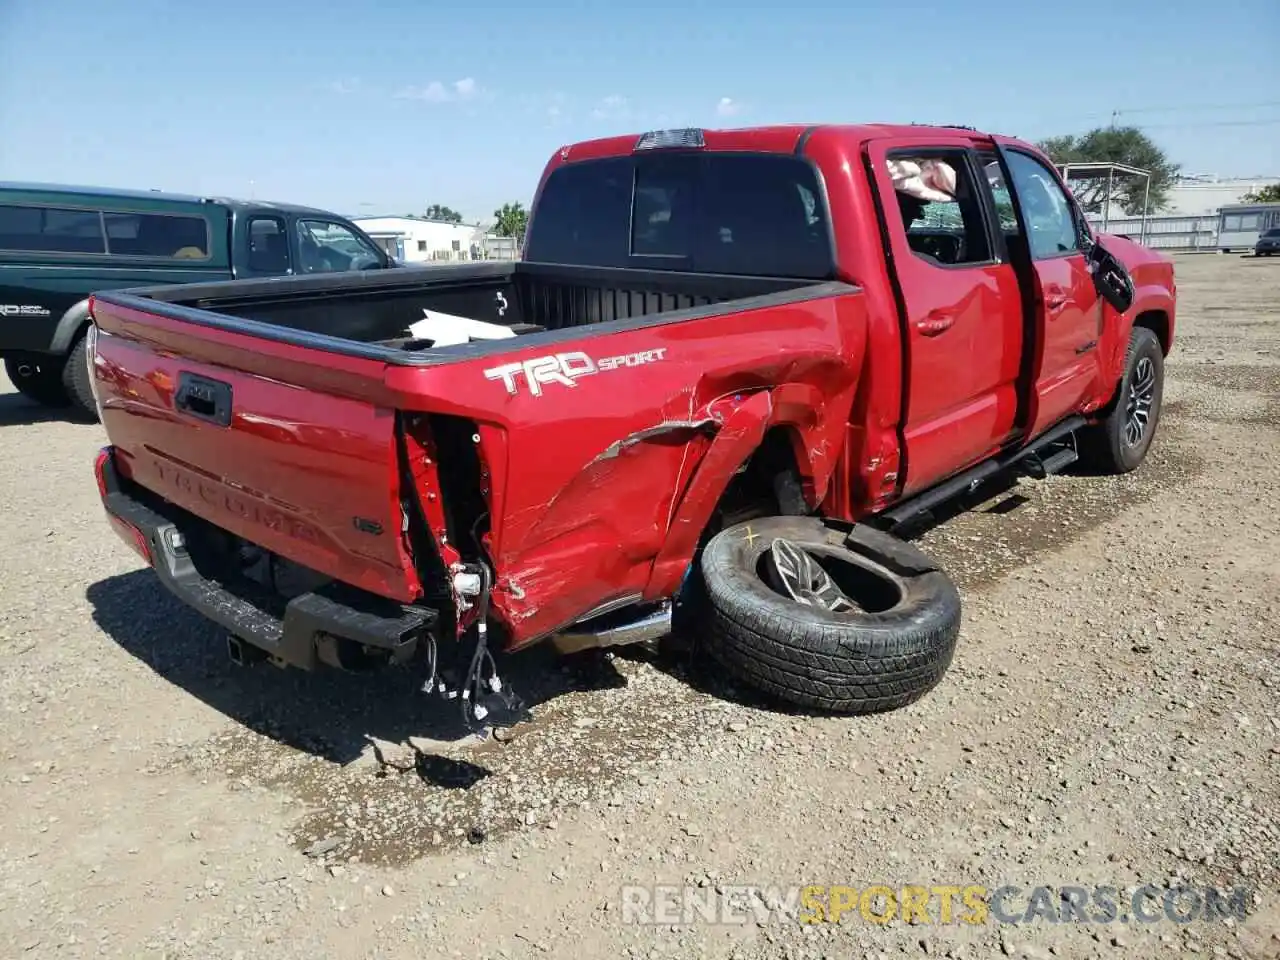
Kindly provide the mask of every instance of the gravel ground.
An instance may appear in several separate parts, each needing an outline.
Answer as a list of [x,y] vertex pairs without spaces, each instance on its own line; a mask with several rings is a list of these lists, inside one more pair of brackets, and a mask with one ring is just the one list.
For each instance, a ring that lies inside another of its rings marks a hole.
[[[416,697],[412,672],[362,677],[231,666],[217,631],[169,598],[105,525],[90,470],[102,428],[66,423],[0,391],[0,494],[7,505],[0,640],[0,955],[7,957],[759,957],[1280,957],[1280,537],[1280,262],[1230,256],[1179,257],[1181,313],[1158,438],[1142,470],[1123,479],[1067,476],[1024,482],[943,522],[920,538],[959,581],[966,619],[955,666],[932,695],[907,709],[869,719],[817,718],[781,713],[704,676],[640,652],[557,661],[529,653],[515,678],[538,702],[533,723],[511,743],[468,739],[438,702]],[[727,897],[737,885],[1019,886],[1009,908],[1021,914],[1033,887],[1247,887],[1247,919],[1092,923],[946,923],[936,900],[928,918],[874,923],[855,908],[840,923],[799,924],[780,911],[733,923],[637,923],[623,911],[623,885],[689,884],[696,893]]]

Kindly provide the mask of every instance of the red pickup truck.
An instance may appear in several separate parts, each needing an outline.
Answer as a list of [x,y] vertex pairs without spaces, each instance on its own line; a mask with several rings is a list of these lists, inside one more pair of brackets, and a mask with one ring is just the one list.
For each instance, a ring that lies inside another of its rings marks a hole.
[[[1115,473],[1136,468],[1153,439],[1176,312],[1171,261],[1130,241],[1093,233],[1051,162],[1028,144],[958,126],[795,126],[655,132],[566,145],[547,164],[535,196],[522,260],[104,292],[93,299],[93,388],[108,439],[95,470],[111,523],[179,597],[227,629],[233,659],[354,668],[418,656],[450,658],[454,681],[432,685],[497,717],[509,703],[489,653],[489,631],[508,652],[549,637],[566,649],[652,638],[670,629],[673,603],[701,583],[712,613],[708,644],[739,677],[798,703],[852,712],[901,705],[932,685],[950,661],[960,614],[954,587],[916,548],[884,532],[1001,473],[1053,474],[1080,457]],[[508,334],[444,344],[408,330],[426,311],[465,317]],[[942,189],[911,190],[910,171],[945,169]]]

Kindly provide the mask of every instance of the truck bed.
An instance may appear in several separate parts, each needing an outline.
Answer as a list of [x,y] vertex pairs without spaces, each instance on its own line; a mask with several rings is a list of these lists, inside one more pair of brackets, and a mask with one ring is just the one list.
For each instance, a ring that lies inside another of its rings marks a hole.
[[[546,342],[581,336],[583,326],[616,322],[625,329],[682,319],[671,314],[710,315],[718,305],[736,301],[733,310],[780,304],[814,296],[822,281],[568,266],[506,261],[411,267],[367,273],[348,273],[160,287],[126,291],[122,304],[135,297],[155,302],[147,308],[187,322],[218,326],[276,340],[378,358],[394,364],[428,364],[451,358],[512,349],[509,339],[432,350],[431,343],[408,338],[407,326],[423,317],[424,308],[516,328],[520,334],[553,334],[542,338]],[[321,341],[320,337],[348,341],[345,346]]]
[[[814,432],[805,447],[835,448],[856,380],[840,358],[849,343],[857,365],[865,312],[861,291],[845,283],[504,262],[482,263],[109,292],[94,298],[93,380],[119,486],[141,501],[156,497],[188,540],[237,544],[248,555],[257,549],[380,598],[437,609],[451,562],[489,555],[496,573],[493,608],[514,646],[529,642],[603,604],[644,592],[673,516],[673,491],[684,490],[720,422],[763,383],[837,379],[836,400],[813,410]],[[527,325],[517,337],[441,347],[407,342],[404,333],[426,307],[487,322]],[[582,554],[604,567],[584,571]]]

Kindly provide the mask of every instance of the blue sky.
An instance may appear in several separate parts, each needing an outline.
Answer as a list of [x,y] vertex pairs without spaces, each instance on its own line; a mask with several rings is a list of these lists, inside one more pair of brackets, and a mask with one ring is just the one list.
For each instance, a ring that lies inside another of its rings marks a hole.
[[596,136],[670,126],[878,120],[963,123],[1033,139],[1107,123],[1113,110],[1149,132],[1187,172],[1280,175],[1280,7],[1277,0],[1052,4],[998,0],[941,4],[793,2],[755,6],[740,0],[495,3],[430,0],[219,0],[209,3],[140,0],[0,0],[0,177],[251,196],[319,205],[350,214],[420,211],[435,201],[483,219],[507,199],[528,202],[544,162],[562,144]]

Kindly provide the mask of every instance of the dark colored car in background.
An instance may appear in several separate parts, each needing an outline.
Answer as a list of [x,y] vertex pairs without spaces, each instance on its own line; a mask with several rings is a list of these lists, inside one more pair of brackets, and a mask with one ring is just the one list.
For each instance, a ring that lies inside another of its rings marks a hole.
[[1273,228],[1262,233],[1256,243],[1254,250],[1256,256],[1270,256],[1280,251],[1280,228]]
[[84,349],[89,293],[142,285],[199,282],[384,268],[398,264],[352,222],[329,211],[287,204],[84,187],[0,182],[0,352],[9,378],[20,392],[41,404],[58,407],[74,406],[80,414],[96,420]]

